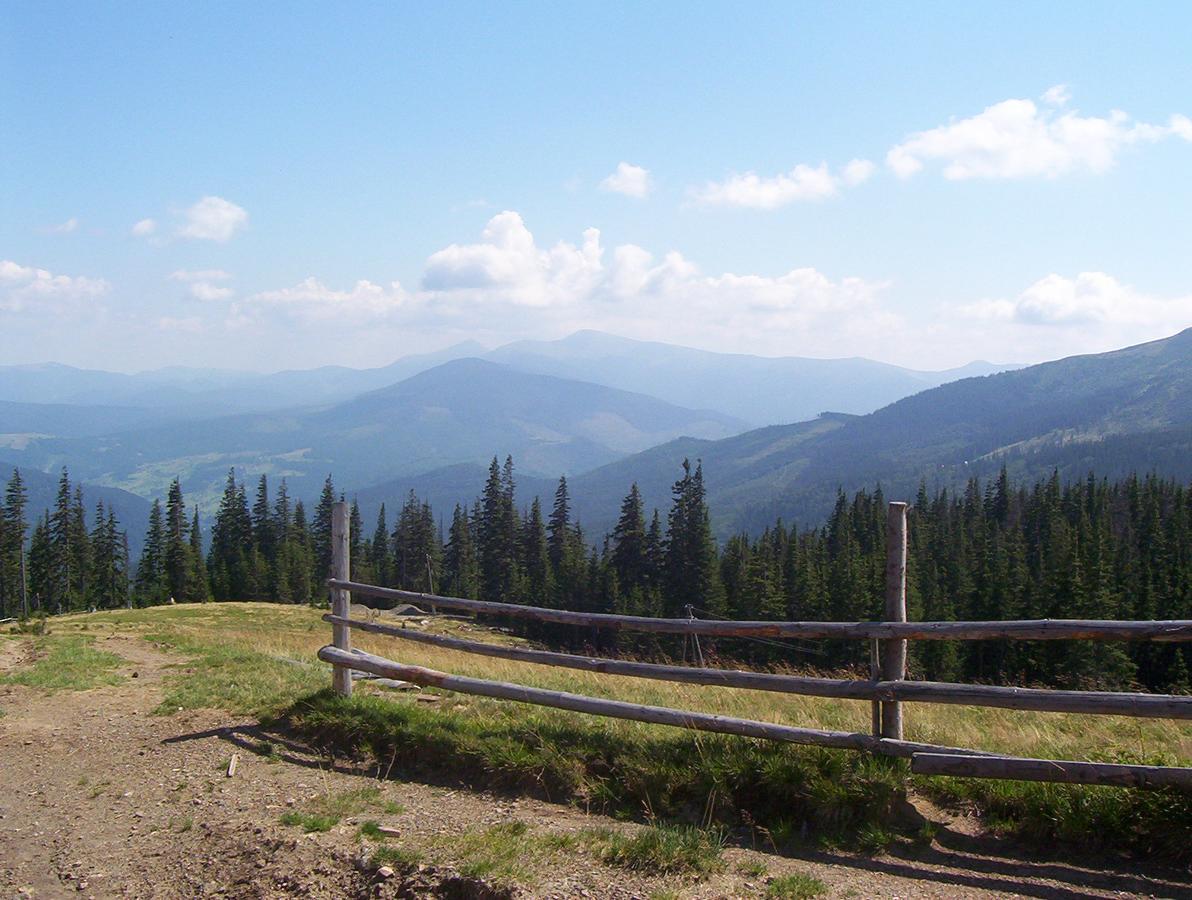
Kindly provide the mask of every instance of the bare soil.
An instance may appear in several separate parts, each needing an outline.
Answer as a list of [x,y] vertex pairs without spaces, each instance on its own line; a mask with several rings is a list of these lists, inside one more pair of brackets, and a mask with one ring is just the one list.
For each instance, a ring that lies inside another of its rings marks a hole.
[[[290,736],[219,711],[189,711],[157,716],[163,676],[178,662],[142,639],[114,634],[97,645],[126,659],[120,685],[51,695],[17,685],[0,688],[0,897],[110,897],[171,898],[213,896],[260,898],[448,897],[645,898],[664,891],[691,898],[765,896],[767,877],[795,871],[818,877],[833,897],[966,898],[1005,896],[1060,898],[1141,896],[1192,897],[1190,873],[1108,859],[1052,859],[981,835],[978,823],[918,803],[918,812],[941,826],[932,844],[876,855],[812,852],[796,857],[767,852],[761,835],[758,848],[730,847],[725,872],[701,881],[611,869],[583,851],[553,859],[530,888],[511,888],[465,877],[432,858],[384,877],[368,862],[369,848],[356,834],[361,818],[376,818],[422,843],[500,821],[522,820],[535,831],[560,832],[595,826],[629,829],[636,827],[545,802],[396,779],[344,760],[330,760]],[[281,825],[281,815],[322,795],[379,785],[385,799],[400,804],[402,813],[350,817],[325,834]],[[27,641],[0,641],[0,672],[32,662]],[[740,870],[747,863],[763,863],[769,875],[750,878]],[[256,753],[265,740],[279,751],[273,760]],[[231,754],[240,756],[235,776],[225,775]]]

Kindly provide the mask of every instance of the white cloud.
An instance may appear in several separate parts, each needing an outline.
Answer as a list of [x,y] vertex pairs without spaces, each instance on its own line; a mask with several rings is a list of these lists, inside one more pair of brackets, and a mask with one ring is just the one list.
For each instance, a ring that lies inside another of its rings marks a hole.
[[184,223],[178,229],[178,235],[186,238],[227,242],[248,223],[248,212],[234,203],[216,196],[207,196],[202,198],[184,212]]
[[222,287],[206,282],[195,282],[190,284],[188,289],[191,295],[197,299],[202,301],[211,302],[228,299],[235,293],[231,288]]
[[41,229],[44,233],[51,234],[60,234],[62,235],[74,233],[78,228],[80,223],[78,218],[72,217],[63,222]]
[[616,193],[635,198],[644,198],[653,189],[649,170],[623,161],[617,167],[616,171],[604,179],[600,185],[603,190]]
[[1046,104],[1053,106],[1064,106],[1070,101],[1071,97],[1067,85],[1060,84],[1051,87],[1044,92],[1041,98]]
[[1174,114],[1165,126],[1136,122],[1123,112],[1115,110],[1105,117],[1084,117],[1075,111],[1061,113],[1056,107],[1067,102],[1066,89],[1059,85],[1043,95],[1051,108],[1041,109],[1030,99],[1009,99],[988,107],[978,115],[914,134],[887,152],[886,163],[898,177],[909,178],[933,162],[941,165],[946,179],[1054,177],[1072,172],[1102,173],[1112,168],[1122,150],[1137,143],[1153,143],[1174,135],[1192,142],[1192,119]]
[[760,176],[753,172],[731,175],[722,182],[707,182],[703,187],[693,189],[689,192],[696,202],[704,205],[762,209],[774,209],[797,202],[821,200],[836,195],[842,186],[851,187],[859,185],[871,177],[876,168],[870,160],[854,159],[834,174],[825,162],[815,167],[803,164],[797,165],[788,172],[771,177]]
[[423,289],[430,292],[447,292],[459,297],[471,296],[486,301],[496,299],[520,306],[539,307],[548,306],[569,294],[578,294],[589,290],[600,268],[599,232],[594,229],[585,230],[582,246],[560,242],[550,249],[540,249],[518,213],[507,210],[492,218],[486,226],[480,243],[467,245],[453,244],[429,256],[422,280]]
[[722,182],[710,182],[692,192],[696,201],[705,205],[743,207],[757,209],[773,209],[798,201],[817,200],[836,195],[839,181],[830,172],[825,162],[816,167],[798,164],[790,172],[771,177],[763,177],[751,172],[732,175]]
[[293,287],[258,293],[247,298],[248,307],[239,307],[233,312],[239,325],[244,325],[251,316],[251,308],[276,310],[307,322],[353,324],[386,318],[400,310],[407,301],[408,294],[397,281],[386,287],[361,279],[349,290],[334,290],[316,278],[308,277]]
[[34,311],[41,309],[60,311],[73,304],[94,300],[108,293],[110,286],[105,279],[82,276],[55,275],[47,270],[20,265],[10,260],[0,260],[0,310],[11,312]]
[[144,218],[135,223],[131,229],[131,235],[138,237],[147,237],[155,233],[157,229],[157,222],[151,218]]
[[1135,326],[1153,330],[1158,334],[1171,333],[1192,324],[1192,295],[1172,298],[1162,298],[1142,292],[1103,272],[1083,272],[1072,278],[1052,273],[1036,281],[1015,297],[988,299],[960,307],[960,313],[979,320],[1009,322],[1032,326],[1104,326],[1129,329]]
[[339,327],[376,345],[384,334],[409,342],[416,335],[439,342],[466,337],[494,343],[525,336],[554,336],[581,328],[599,328],[628,336],[758,352],[855,354],[855,341],[872,333],[874,346],[895,317],[878,302],[886,285],[857,278],[834,279],[810,267],[798,267],[779,275],[723,273],[707,274],[677,251],[656,256],[635,244],[604,248],[598,229],[586,229],[579,241],[540,246],[517,212],[506,211],[490,219],[477,243],[451,245],[429,256],[418,291],[408,291],[396,282],[386,287],[367,280],[341,291],[312,276],[290,288],[256,294],[232,306],[237,328],[265,323],[270,313],[282,312],[322,333]]
[[868,180],[876,170],[876,166],[872,161],[865,159],[854,159],[844,166],[841,173],[842,180],[849,186],[856,186]]
[[958,351],[973,345],[974,325],[980,328],[980,355],[999,361],[1033,362],[1081,353],[1103,352],[1168,336],[1192,325],[1192,294],[1165,297],[1143,291],[1102,271],[1066,276],[1053,273],[1039,279],[1014,296],[988,298],[941,310],[918,336],[942,357],[961,363]]
[[232,279],[232,275],[225,271],[217,269],[207,270],[176,270],[167,277],[171,280],[186,283],[188,291],[193,297],[202,301],[210,302],[228,299],[235,293],[231,288],[220,286],[215,282],[226,281]]

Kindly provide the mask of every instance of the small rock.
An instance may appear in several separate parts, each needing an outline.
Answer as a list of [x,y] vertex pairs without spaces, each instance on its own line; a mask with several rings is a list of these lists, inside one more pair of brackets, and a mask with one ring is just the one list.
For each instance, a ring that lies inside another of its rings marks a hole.
[[395,874],[395,870],[391,867],[386,865],[378,868],[377,873],[378,878],[385,880],[392,878]]
[[389,836],[399,836],[401,833],[397,827],[386,825],[382,825],[377,828],[377,831],[381,834]]

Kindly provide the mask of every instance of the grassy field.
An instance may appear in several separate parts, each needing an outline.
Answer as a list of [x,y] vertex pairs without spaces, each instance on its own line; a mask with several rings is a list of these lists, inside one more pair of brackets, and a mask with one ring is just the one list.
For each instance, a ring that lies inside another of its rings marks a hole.
[[[881,847],[909,827],[904,800],[910,790],[940,803],[978,809],[988,828],[1042,840],[1072,841],[1087,847],[1104,839],[1145,854],[1185,860],[1192,858],[1192,798],[1171,792],[910,777],[905,763],[858,754],[711,735],[457,695],[431,705],[365,685],[350,702],[329,693],[330,670],[314,657],[331,635],[317,610],[263,604],[209,604],[99,613],[53,620],[51,641],[75,640],[81,652],[88,636],[112,630],[135,633],[189,657],[187,672],[171,676],[161,711],[211,706],[286,722],[332,750],[368,754],[400,771],[432,770],[481,785],[526,790],[627,817],[734,827],[748,821],[778,842],[810,832],[822,840]],[[904,707],[908,739],[1034,756],[1192,764],[1192,724],[1154,720],[1079,716],[919,704]],[[356,632],[355,646],[402,661],[461,674],[626,700],[829,729],[866,731],[870,722],[868,703],[664,683],[548,668],[472,656]],[[453,621],[446,626],[457,631],[474,627]],[[491,633],[484,639],[511,640]]]

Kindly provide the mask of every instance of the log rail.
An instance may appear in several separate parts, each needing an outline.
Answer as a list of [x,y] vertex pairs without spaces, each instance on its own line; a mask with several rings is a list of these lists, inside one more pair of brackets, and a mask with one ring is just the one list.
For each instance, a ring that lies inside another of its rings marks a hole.
[[[1082,620],[1032,620],[985,622],[909,622],[905,621],[906,504],[891,502],[887,515],[886,622],[758,622],[655,618],[561,610],[419,593],[352,582],[348,577],[348,505],[340,501],[333,510],[332,613],[323,617],[333,628],[335,645],[322,648],[318,656],[334,666],[336,692],[351,696],[351,669],[458,692],[624,719],[748,737],[869,752],[911,759],[912,773],[1192,791],[1192,768],[1021,758],[903,740],[902,701],[921,702],[1039,711],[1192,720],[1192,697],[1122,692],[1053,690],[905,680],[905,644],[911,640],[1110,640],[1175,642],[1192,641],[1192,620],[1146,621]],[[636,662],[484,643],[350,618],[351,594],[418,603],[473,613],[630,631],[706,636],[868,640],[881,657],[869,680],[838,679]],[[873,734],[829,731],[625,702],[450,674],[397,662],[350,648],[351,628],[471,654],[598,673],[667,681],[873,702]]]

